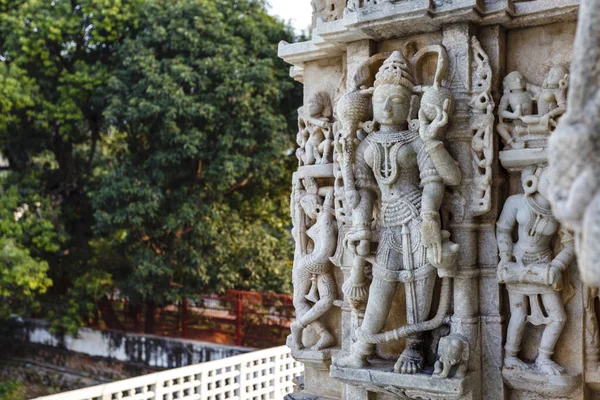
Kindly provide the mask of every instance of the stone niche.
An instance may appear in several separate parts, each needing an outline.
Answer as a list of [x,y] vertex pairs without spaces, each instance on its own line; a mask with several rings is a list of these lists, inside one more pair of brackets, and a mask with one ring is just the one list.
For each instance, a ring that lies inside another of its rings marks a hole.
[[579,4],[577,0],[402,0],[351,0],[314,2],[314,25],[310,42],[280,43],[279,56],[292,65],[289,75],[304,84],[304,105],[298,112],[297,150],[298,168],[293,177],[291,202],[295,253],[293,279],[297,319],[287,340],[294,358],[304,363],[306,372],[289,399],[600,399],[600,338],[598,320],[600,305],[598,289],[583,286],[578,275],[573,234],[554,218],[548,199],[547,145],[568,106],[569,79]]

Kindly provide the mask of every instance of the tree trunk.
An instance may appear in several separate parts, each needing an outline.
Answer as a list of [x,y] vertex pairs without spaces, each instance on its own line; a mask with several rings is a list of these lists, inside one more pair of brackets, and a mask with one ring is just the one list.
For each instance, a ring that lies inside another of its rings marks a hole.
[[99,300],[98,305],[102,318],[106,325],[110,329],[120,330],[124,331],[125,330],[123,326],[119,320],[114,310],[110,301],[106,295]]
[[144,332],[148,334],[154,334],[156,329],[155,322],[155,317],[156,305],[153,300],[147,300],[145,304],[146,306],[145,315],[144,328]]

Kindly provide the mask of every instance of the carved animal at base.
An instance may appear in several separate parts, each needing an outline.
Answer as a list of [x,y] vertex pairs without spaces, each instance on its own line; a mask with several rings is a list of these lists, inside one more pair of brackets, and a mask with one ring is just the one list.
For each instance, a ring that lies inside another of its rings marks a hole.
[[448,378],[452,367],[458,366],[454,375],[456,377],[464,377],[468,368],[469,354],[469,345],[466,339],[462,335],[456,334],[450,334],[450,335],[440,338],[438,349],[438,359],[435,364],[433,376],[441,378]]

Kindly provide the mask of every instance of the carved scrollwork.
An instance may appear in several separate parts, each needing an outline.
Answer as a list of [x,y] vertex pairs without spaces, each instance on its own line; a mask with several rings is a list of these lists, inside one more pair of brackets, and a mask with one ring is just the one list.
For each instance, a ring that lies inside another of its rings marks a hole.
[[492,70],[487,56],[476,37],[472,37],[472,51],[476,66],[473,72],[473,93],[470,104],[472,113],[470,124],[473,135],[471,146],[472,162],[474,173],[473,182],[472,203],[469,208],[474,216],[482,215],[490,211],[491,207],[492,166],[494,159],[494,139],[493,135],[494,117],[493,112],[495,105],[491,95]]

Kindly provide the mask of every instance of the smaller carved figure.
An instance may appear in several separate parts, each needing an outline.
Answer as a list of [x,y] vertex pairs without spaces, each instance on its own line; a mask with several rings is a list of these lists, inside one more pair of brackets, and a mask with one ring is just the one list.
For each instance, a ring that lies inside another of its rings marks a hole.
[[451,334],[440,338],[438,349],[438,359],[435,363],[433,377],[448,378],[452,367],[457,366],[454,376],[457,377],[464,377],[467,371],[469,359],[469,345],[467,340],[462,335],[456,334]]
[[534,107],[534,95],[527,90],[528,85],[524,76],[518,71],[510,72],[503,80],[504,92],[499,105],[498,113],[500,122],[497,126],[497,130],[503,140],[506,148],[523,148],[524,144],[518,137],[516,131],[517,127],[527,128],[521,117],[533,115]]
[[[554,66],[550,70],[541,88],[528,83],[519,71],[512,72],[504,78],[504,93],[499,106],[499,112],[500,122],[497,127],[498,132],[504,141],[506,149],[515,148],[523,148],[527,146],[536,147],[545,147],[548,135],[555,129],[558,117],[565,113],[566,109],[569,73],[567,69],[561,66]],[[542,144],[534,144],[541,140]]]
[[[524,169],[522,173],[522,182],[525,193],[514,195],[508,198],[503,209],[497,225],[497,238],[501,261],[498,268],[498,278],[501,283],[505,283],[509,294],[511,315],[508,327],[505,351],[504,367],[510,370],[529,371],[539,374],[552,376],[565,374],[565,370],[551,359],[554,349],[566,322],[566,313],[560,292],[563,288],[563,274],[574,259],[573,237],[564,229],[559,231],[559,224],[553,215],[548,199],[548,182],[546,168],[532,166]],[[535,325],[546,325],[538,349],[538,354],[533,367],[518,358],[527,321]],[[553,242],[560,235],[561,249],[555,256],[552,250]],[[518,241],[513,244],[512,233],[514,228],[518,228]]]
[[354,151],[358,144],[357,136],[357,132],[370,115],[372,111],[371,103],[371,99],[373,92],[373,88],[366,88],[364,84],[369,78],[371,74],[368,68],[365,66],[358,71],[354,78],[353,84],[349,89],[338,101],[336,106],[337,116],[340,122],[340,127],[336,144],[338,154],[343,155],[340,159],[344,184],[344,189],[345,201],[351,209],[355,208],[359,202],[358,192],[355,186],[354,175],[352,169],[352,164],[354,161]]
[[527,126],[526,130],[522,127],[517,127],[517,133],[522,134],[548,134],[556,127],[558,117],[565,113],[566,109],[568,82],[569,77],[568,70],[561,66],[554,66],[549,72],[541,88],[530,85],[536,91],[537,109],[537,115],[524,116],[522,120]]
[[296,138],[299,147],[295,153],[299,161],[299,165],[308,165],[332,163],[332,149],[333,143],[331,130],[332,128],[332,119],[333,111],[330,98],[328,94],[324,92],[318,92],[312,97],[307,106],[299,108],[299,131]]
[[[306,191],[296,190],[294,207],[300,207],[303,212],[298,214],[294,222],[299,227],[294,230],[297,248],[300,253],[296,257],[293,272],[294,294],[294,304],[296,311],[296,320],[291,326],[291,348],[298,350],[304,348],[302,340],[302,333],[308,326],[312,327],[319,336],[319,340],[311,349],[316,350],[322,350],[335,344],[335,339],[320,319],[332,306],[336,296],[337,290],[331,270],[330,257],[334,255],[337,244],[337,224],[335,219],[333,187],[326,188],[325,198],[321,205],[321,198],[316,181],[312,177],[307,177],[303,179]],[[314,223],[304,233],[301,229],[304,215]],[[310,239],[310,243],[302,241],[304,234]]]

